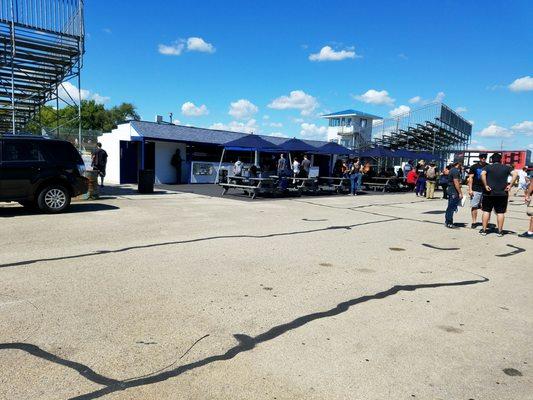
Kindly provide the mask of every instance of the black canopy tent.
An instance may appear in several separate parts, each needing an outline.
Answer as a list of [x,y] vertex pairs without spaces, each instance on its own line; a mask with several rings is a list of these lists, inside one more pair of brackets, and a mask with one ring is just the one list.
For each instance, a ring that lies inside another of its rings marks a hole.
[[223,160],[224,155],[227,150],[239,151],[278,152],[282,152],[283,148],[271,142],[266,140],[259,136],[253,134],[249,134],[238,139],[227,142],[222,145],[223,149],[215,182],[218,182],[219,177],[219,173]]

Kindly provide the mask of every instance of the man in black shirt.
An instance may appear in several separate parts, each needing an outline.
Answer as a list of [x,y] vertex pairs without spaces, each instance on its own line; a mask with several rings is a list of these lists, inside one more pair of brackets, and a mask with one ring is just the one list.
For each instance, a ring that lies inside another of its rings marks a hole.
[[97,147],[93,153],[92,158],[92,166],[94,170],[98,172],[98,176],[100,176],[101,182],[101,187],[105,186],[104,185],[104,178],[106,174],[106,167],[108,156],[105,150],[102,149],[102,144],[98,141]]
[[484,188],[483,183],[481,180],[481,174],[486,165],[487,154],[484,153],[479,155],[479,161],[470,167],[468,174],[468,191],[470,199],[471,209],[472,223],[471,227],[474,228],[477,226],[477,217],[478,211],[481,207],[481,202]]
[[445,215],[445,223],[446,227],[451,228],[455,228],[453,221],[453,216],[457,209],[463,197],[461,185],[461,162],[455,162],[448,175],[448,204]]
[[[510,189],[518,177],[516,171],[510,166],[501,164],[502,157],[500,153],[495,153],[492,157],[492,164],[486,166],[482,172],[481,177],[484,187],[482,203],[483,216],[482,218],[483,228],[479,233],[483,235],[487,235],[487,228],[493,208],[497,216],[498,236],[503,236],[503,227],[508,200],[508,194]],[[508,178],[512,173],[512,178],[510,183],[508,183]]]

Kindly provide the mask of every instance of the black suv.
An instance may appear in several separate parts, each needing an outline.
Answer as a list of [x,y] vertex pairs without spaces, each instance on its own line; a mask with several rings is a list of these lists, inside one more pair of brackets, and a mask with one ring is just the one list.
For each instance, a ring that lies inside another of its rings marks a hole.
[[51,139],[39,136],[23,135],[0,135],[0,201],[16,201],[26,207],[35,208],[51,213],[58,213],[66,209],[70,204],[71,198],[86,193],[88,189],[88,179],[82,176],[85,168],[82,158],[73,145],[67,141]]

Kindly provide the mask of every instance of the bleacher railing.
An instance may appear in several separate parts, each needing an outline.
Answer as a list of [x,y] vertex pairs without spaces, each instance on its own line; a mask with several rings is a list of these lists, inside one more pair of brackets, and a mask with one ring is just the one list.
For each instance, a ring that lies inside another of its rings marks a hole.
[[0,3],[0,22],[9,23],[13,23],[18,26],[45,31],[58,34],[79,37],[84,37],[83,18],[83,0],[2,0]]

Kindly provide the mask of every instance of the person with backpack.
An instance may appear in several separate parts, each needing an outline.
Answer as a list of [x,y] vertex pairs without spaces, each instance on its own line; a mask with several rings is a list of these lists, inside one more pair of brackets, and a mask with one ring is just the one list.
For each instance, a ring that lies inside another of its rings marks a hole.
[[429,166],[426,170],[425,174],[426,180],[426,198],[429,199],[434,199],[434,194],[436,185],[437,175],[437,169],[436,165],[434,161],[433,161],[431,162],[430,162]]

